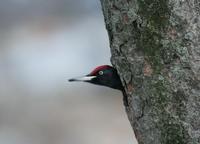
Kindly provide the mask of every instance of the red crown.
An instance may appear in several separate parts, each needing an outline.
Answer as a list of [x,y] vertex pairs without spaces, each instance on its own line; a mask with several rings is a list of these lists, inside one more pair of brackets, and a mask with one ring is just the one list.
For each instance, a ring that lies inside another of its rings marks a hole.
[[90,74],[90,75],[94,75],[99,71],[104,70],[109,68],[113,68],[111,66],[107,65],[101,65],[103,66],[99,66],[94,69]]

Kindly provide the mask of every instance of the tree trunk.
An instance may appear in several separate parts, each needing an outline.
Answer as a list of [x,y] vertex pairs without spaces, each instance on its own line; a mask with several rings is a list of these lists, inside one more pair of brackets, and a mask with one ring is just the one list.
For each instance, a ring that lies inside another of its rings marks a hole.
[[105,19],[106,27],[109,35],[111,51],[112,56],[111,61],[115,68],[117,69],[123,84],[125,88],[128,101],[126,108],[127,115],[134,131],[139,144],[200,144],[200,4],[199,0],[101,0],[102,7]]

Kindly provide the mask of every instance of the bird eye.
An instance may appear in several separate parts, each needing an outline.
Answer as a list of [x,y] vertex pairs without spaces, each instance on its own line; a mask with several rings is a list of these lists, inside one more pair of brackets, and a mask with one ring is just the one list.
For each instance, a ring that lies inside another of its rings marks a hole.
[[99,71],[99,75],[103,75],[103,71]]

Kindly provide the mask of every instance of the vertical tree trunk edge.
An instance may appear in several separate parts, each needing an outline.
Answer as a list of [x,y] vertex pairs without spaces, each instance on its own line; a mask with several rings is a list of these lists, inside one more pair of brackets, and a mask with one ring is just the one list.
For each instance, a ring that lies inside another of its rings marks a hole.
[[106,28],[109,36],[111,52],[111,62],[116,68],[125,87],[128,103],[126,110],[129,120],[134,131],[139,144],[200,144],[200,53],[200,2],[197,0],[113,0],[100,0],[105,21]]

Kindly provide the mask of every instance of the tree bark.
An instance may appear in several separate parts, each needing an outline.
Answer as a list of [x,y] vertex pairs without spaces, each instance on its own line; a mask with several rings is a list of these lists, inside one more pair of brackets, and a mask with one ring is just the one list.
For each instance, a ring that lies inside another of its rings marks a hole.
[[125,89],[128,101],[126,108],[127,115],[134,131],[139,144],[200,144],[200,4],[199,0],[101,0],[101,4],[110,41],[111,53],[112,54],[111,61],[115,68],[117,69]]

